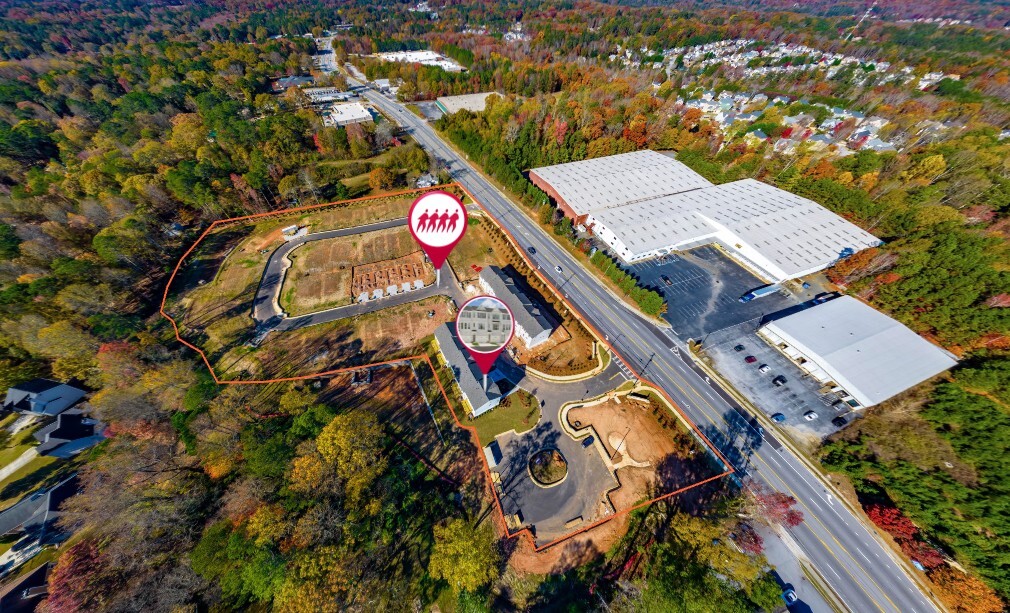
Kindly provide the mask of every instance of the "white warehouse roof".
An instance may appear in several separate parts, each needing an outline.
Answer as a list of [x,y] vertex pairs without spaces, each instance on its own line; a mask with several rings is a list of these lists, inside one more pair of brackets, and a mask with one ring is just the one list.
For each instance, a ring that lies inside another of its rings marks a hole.
[[687,166],[669,156],[650,150],[643,150],[634,152],[538,168],[530,171],[552,186],[578,216],[598,210],[622,206],[648,199],[699,188],[713,186],[710,182]]
[[358,102],[351,102],[353,103],[334,104],[330,113],[330,117],[333,123],[338,126],[347,125],[353,123],[372,122],[373,118],[371,114],[365,106]]
[[838,259],[844,248],[856,251],[879,244],[879,239],[814,202],[753,179],[746,179],[725,184],[689,191],[594,213],[593,218],[617,235],[627,248],[631,257],[664,248],[678,247],[710,237],[719,238],[731,249],[752,248],[759,256],[748,259],[766,261],[775,267],[767,272],[778,278],[800,276],[828,265]]
[[927,341],[899,322],[850,296],[843,296],[768,323],[765,327],[807,358],[815,362],[843,388],[864,406],[872,406],[954,366],[957,362],[949,353]]
[[662,250],[686,248],[717,241],[777,281],[803,276],[825,268],[838,259],[845,250],[857,251],[880,244],[879,239],[818,204],[757,180],[746,179],[715,186],[683,164],[665,155],[650,150],[631,153],[535,169],[530,172],[548,184],[576,215],[589,215],[587,221],[597,235],[609,245],[616,255],[628,262],[656,255]]
[[452,114],[461,110],[469,110],[473,112],[481,112],[485,111],[487,98],[496,92],[485,92],[481,93],[437,97],[436,103],[442,111],[448,114]]

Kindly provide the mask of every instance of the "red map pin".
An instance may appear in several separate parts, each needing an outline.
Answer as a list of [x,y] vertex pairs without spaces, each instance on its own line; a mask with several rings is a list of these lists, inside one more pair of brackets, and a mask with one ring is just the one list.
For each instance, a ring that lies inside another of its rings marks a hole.
[[436,271],[440,270],[450,252],[462,238],[466,230],[468,223],[466,210],[459,199],[455,195],[442,191],[430,191],[423,194],[414,201],[408,213],[408,225],[411,233],[435,267]]
[[457,337],[463,346],[468,350],[482,372],[486,375],[490,372],[495,361],[514,336],[513,315],[508,306],[497,297],[482,295],[469,300],[460,308],[456,321]]

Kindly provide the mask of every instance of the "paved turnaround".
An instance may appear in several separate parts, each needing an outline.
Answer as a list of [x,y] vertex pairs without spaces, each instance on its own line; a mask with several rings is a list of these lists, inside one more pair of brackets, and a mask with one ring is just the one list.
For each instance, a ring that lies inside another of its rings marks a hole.
[[[569,304],[606,338],[620,358],[650,381],[663,389],[734,464],[739,476],[748,476],[795,497],[806,520],[789,532],[807,559],[849,609],[856,612],[887,611],[907,613],[937,610],[882,543],[847,507],[834,498],[816,475],[785,447],[765,444],[761,437],[743,427],[732,404],[674,351],[676,343],[670,334],[630,310],[524,213],[440,139],[431,126],[398,103],[368,88],[360,92],[383,112],[403,126],[431,155],[448,165],[450,172],[519,242],[523,250],[535,247],[534,265],[561,290]],[[349,80],[359,90],[362,84]]]

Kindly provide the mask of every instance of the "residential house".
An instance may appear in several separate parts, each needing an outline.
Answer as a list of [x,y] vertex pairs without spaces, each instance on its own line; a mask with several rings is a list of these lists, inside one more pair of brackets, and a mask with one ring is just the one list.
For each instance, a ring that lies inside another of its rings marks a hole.
[[77,403],[86,395],[85,391],[69,385],[46,379],[35,379],[10,387],[5,398],[3,408],[7,410],[27,414],[42,416],[56,416]]

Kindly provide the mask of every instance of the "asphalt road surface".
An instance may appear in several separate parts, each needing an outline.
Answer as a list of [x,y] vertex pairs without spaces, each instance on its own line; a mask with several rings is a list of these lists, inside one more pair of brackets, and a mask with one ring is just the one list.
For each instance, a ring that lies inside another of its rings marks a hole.
[[536,224],[440,139],[428,124],[395,101],[369,88],[361,92],[369,101],[402,126],[431,154],[447,165],[454,179],[463,185],[518,240],[522,248],[535,247],[534,263],[563,293],[569,304],[609,340],[619,357],[653,383],[663,388],[710,439],[720,440],[723,454],[732,457],[738,476],[749,476],[795,497],[806,520],[790,532],[803,554],[850,610],[861,613],[875,611],[909,613],[937,610],[882,543],[850,510],[832,496],[816,475],[785,447],[777,449],[739,431],[739,422],[731,405],[671,349],[676,345],[667,331],[661,330],[629,309]]

